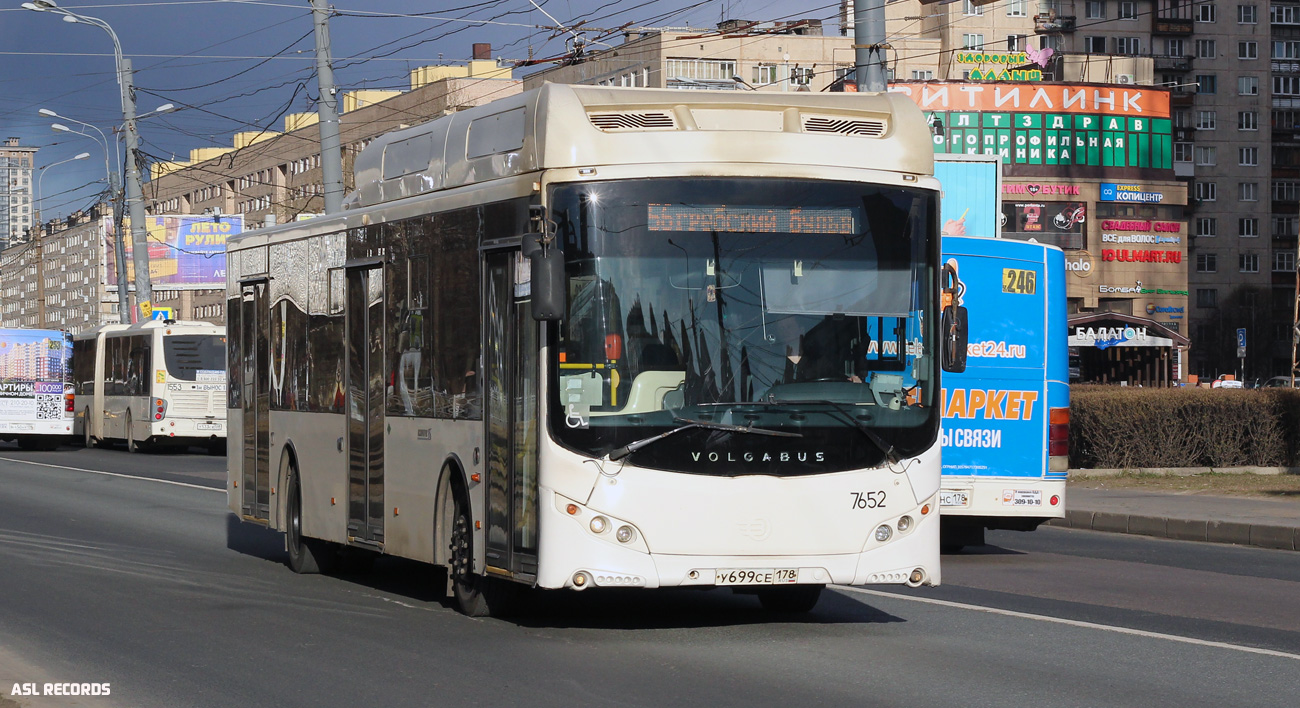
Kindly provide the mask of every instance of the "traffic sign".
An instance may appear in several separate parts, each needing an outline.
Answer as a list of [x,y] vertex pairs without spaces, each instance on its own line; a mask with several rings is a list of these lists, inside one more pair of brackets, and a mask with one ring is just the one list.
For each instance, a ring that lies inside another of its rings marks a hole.
[[1239,328],[1236,330],[1237,342],[1238,349],[1244,349],[1247,345],[1247,337],[1245,328]]
[[153,309],[151,319],[156,320],[160,320],[175,319],[174,309],[169,307],[158,307]]

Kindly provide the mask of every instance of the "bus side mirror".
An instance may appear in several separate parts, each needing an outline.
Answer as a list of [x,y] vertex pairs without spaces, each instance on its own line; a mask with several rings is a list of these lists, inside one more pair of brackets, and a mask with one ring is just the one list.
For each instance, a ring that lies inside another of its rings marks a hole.
[[530,260],[530,286],[533,318],[538,321],[558,321],[562,319],[566,308],[566,298],[563,255],[553,243],[545,243],[543,233],[530,233],[523,236],[522,254]]

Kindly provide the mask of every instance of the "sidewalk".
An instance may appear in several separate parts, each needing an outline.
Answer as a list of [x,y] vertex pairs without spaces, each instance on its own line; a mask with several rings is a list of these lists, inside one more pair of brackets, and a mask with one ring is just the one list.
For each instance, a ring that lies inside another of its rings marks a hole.
[[1300,501],[1127,490],[1116,490],[1069,487],[1066,496],[1066,518],[1049,522],[1055,526],[1144,535],[1183,540],[1236,544],[1275,549],[1300,550]]

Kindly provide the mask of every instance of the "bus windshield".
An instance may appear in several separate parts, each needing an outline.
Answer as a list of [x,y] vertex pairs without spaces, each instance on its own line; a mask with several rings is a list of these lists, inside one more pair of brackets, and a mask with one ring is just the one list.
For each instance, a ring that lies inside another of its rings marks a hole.
[[[934,408],[937,377],[932,335],[923,314],[933,305],[938,244],[934,194],[925,190],[846,182],[733,178],[696,178],[589,183],[554,187],[550,213],[566,263],[569,310],[560,325],[552,362],[551,431],[564,446],[596,457],[656,435],[690,425],[656,444],[637,445],[629,460],[641,466],[710,474],[803,474],[876,465],[886,458],[918,453],[933,445],[938,423]],[[734,425],[768,434],[749,436]]]
[[166,369],[171,377],[185,381],[199,381],[224,382],[226,365],[226,337],[219,335],[175,335],[164,337],[163,344]]

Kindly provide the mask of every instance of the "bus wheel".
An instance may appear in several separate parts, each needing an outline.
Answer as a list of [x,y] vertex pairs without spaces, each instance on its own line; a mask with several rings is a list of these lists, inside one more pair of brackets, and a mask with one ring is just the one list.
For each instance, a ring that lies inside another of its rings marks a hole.
[[313,574],[332,571],[337,563],[338,555],[337,550],[331,543],[317,539],[307,538],[302,535],[302,507],[301,492],[297,472],[292,463],[286,458],[282,465],[282,478],[286,479],[289,495],[287,511],[286,536],[289,557],[288,562],[290,569],[299,574]]
[[96,447],[96,441],[91,433],[90,418],[90,409],[86,408],[84,412],[83,423],[83,444],[85,448],[90,449]]
[[820,585],[796,585],[784,587],[767,587],[758,589],[756,594],[763,608],[768,611],[782,613],[805,613],[811,611],[817,603],[824,586]]
[[449,573],[453,582],[454,597],[459,611],[468,616],[475,617],[489,616],[490,610],[487,597],[485,592],[487,579],[473,571],[473,538],[471,529],[470,510],[468,502],[460,492],[454,490],[451,495],[453,499],[453,516],[450,538]]

